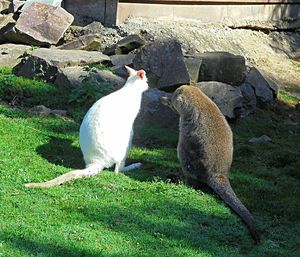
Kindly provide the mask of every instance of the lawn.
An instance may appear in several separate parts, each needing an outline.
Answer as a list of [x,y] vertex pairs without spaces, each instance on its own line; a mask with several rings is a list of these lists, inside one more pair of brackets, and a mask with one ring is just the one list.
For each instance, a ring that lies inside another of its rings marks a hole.
[[[78,132],[81,118],[85,110],[80,109],[81,103],[67,101],[73,92],[44,83],[15,77],[9,69],[1,69],[0,75],[0,144],[0,257],[75,257],[164,256],[210,256],[273,256],[293,257],[300,256],[300,181],[300,119],[293,107],[297,101],[285,92],[280,93],[280,99],[268,110],[258,110],[255,114],[232,124],[235,145],[234,160],[230,176],[232,185],[237,194],[252,213],[262,234],[262,240],[259,245],[255,245],[243,223],[218,197],[209,190],[197,191],[189,187],[182,181],[179,164],[176,155],[177,130],[137,127],[134,144],[128,162],[141,161],[144,165],[139,169],[129,173],[116,175],[111,170],[107,170],[96,176],[75,181],[53,188],[39,189],[26,189],[23,184],[29,182],[45,181],[70,170],[84,167],[78,141]],[[69,110],[70,118],[64,119],[56,117],[37,117],[28,113],[28,108],[37,104],[44,104],[52,108],[64,108]],[[248,139],[265,134],[272,138],[272,142],[257,144],[249,144]]]

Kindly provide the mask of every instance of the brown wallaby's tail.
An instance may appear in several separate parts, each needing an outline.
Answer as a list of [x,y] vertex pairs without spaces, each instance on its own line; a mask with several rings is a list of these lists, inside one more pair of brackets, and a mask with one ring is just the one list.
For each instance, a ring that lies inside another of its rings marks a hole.
[[255,222],[251,214],[238,198],[234,192],[227,177],[221,175],[209,178],[208,183],[209,186],[221,197],[224,202],[230,206],[232,210],[238,214],[242,220],[247,226],[249,230],[252,237],[256,243],[260,243],[260,238],[259,233],[255,224]]
[[39,183],[29,183],[25,184],[25,187],[32,188],[38,188],[51,187],[62,184],[68,181],[81,178],[84,177],[93,176],[99,173],[99,172],[104,168],[97,165],[91,165],[93,166],[88,166],[87,168],[80,170],[74,170],[48,181]]

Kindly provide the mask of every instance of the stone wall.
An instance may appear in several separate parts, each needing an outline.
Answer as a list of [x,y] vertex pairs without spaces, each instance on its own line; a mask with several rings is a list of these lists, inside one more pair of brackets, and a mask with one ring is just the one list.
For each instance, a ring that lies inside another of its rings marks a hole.
[[215,3],[207,4],[204,3],[195,5],[156,4],[129,3],[126,1],[120,1],[118,5],[117,19],[117,23],[121,23],[129,17],[137,17],[158,18],[157,14],[159,13],[159,18],[163,18],[172,20],[189,19],[197,20],[205,23],[224,22],[230,21],[235,23],[247,20],[266,21],[290,18],[295,19],[300,17],[300,3],[286,4],[219,4]]

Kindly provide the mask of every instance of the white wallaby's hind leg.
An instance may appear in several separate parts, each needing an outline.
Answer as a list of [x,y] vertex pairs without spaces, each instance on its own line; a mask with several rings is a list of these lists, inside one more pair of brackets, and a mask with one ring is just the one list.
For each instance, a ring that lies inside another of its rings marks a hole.
[[115,171],[114,169],[115,173],[119,173],[120,172],[124,169],[125,165],[126,156],[122,161],[118,162],[116,162],[115,167]]
[[29,183],[25,184],[25,187],[30,188],[40,188],[51,187],[65,183],[65,182],[80,178],[85,177],[93,176],[101,172],[103,168],[102,166],[96,164],[92,165],[91,165],[84,169],[80,170],[74,170],[60,176],[51,180],[45,182],[37,183]]

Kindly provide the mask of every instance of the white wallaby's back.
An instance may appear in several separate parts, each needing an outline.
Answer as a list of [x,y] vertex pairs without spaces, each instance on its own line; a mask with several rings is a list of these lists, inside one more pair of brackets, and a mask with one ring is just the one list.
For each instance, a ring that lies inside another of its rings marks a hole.
[[130,146],[131,139],[133,134],[132,130],[134,121],[139,111],[142,94],[148,87],[147,82],[144,80],[137,78],[129,78],[123,88],[97,101],[90,109],[84,118],[80,128],[80,144],[86,165],[97,163],[102,164],[106,167],[110,167],[115,163],[122,160],[125,156]]
[[112,167],[115,163],[115,172],[131,170],[140,167],[139,163],[130,165],[125,168],[125,162],[130,148],[133,135],[133,123],[140,109],[142,94],[148,87],[147,79],[144,70],[136,71],[126,66],[126,68],[130,76],[125,84],[121,89],[106,96],[100,99],[89,109],[84,118],[80,127],[80,145],[86,166],[86,169],[72,171],[52,180],[42,183],[31,183],[24,185],[27,187],[49,187],[60,184],[70,180],[82,177],[95,175],[105,168]]

